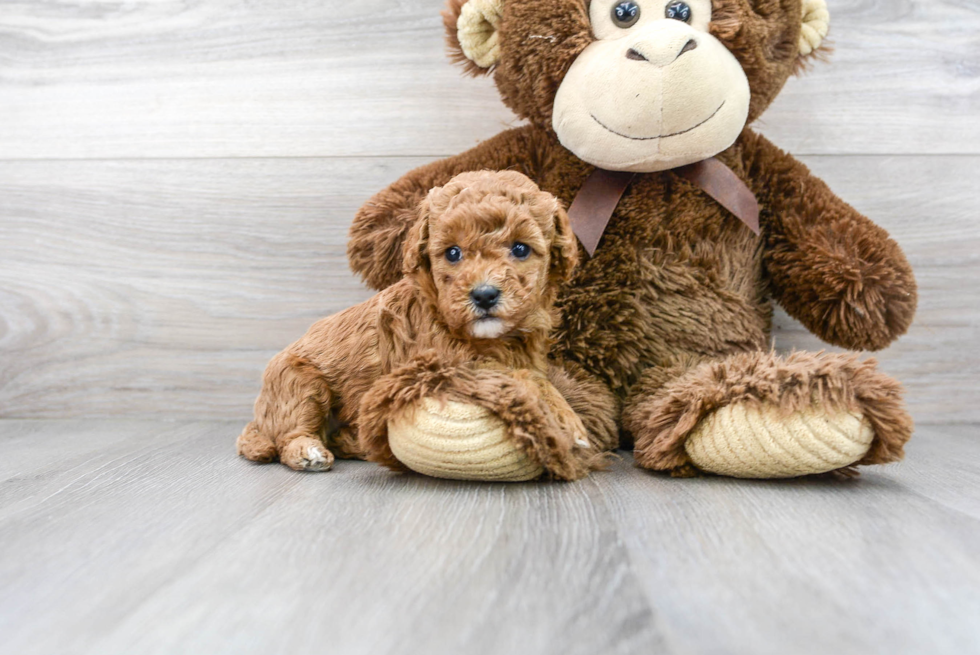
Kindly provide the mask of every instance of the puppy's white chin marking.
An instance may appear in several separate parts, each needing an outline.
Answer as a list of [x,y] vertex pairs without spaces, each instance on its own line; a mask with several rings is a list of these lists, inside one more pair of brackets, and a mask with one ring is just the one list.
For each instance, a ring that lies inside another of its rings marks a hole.
[[471,323],[470,330],[471,335],[475,338],[482,339],[495,339],[503,335],[506,330],[506,326],[502,320],[497,318],[482,318]]

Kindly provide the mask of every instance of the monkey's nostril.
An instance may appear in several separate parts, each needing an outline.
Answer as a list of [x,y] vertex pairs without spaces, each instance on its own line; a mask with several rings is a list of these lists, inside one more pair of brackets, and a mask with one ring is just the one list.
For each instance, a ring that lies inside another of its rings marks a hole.
[[470,296],[474,305],[479,308],[487,311],[496,305],[500,296],[500,290],[494,286],[488,285],[481,285],[471,290]]
[[678,58],[685,53],[693,50],[697,48],[699,44],[693,39],[689,39],[677,56]]
[[628,59],[640,61],[648,61],[648,58],[636,50],[631,47],[627,52],[626,56]]

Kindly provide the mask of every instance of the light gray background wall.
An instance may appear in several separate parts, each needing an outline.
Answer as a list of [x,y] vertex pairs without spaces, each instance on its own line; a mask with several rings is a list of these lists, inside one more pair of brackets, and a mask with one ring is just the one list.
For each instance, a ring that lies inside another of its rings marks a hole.
[[[438,0],[280,0],[261,4],[239,0],[154,0],[86,2],[79,0],[8,0],[0,4],[0,417],[149,416],[163,418],[247,418],[266,360],[320,318],[370,295],[348,271],[343,247],[352,213],[373,193],[416,165],[463,150],[517,122],[499,100],[489,79],[465,79],[445,58]],[[909,254],[920,284],[920,310],[912,332],[879,357],[885,369],[905,381],[913,413],[919,422],[963,422],[980,420],[978,329],[980,321],[980,3],[976,0],[831,0],[833,58],[790,84],[757,127],[824,177],[835,191],[891,232]],[[779,314],[774,338],[779,349],[823,347],[795,322]]]

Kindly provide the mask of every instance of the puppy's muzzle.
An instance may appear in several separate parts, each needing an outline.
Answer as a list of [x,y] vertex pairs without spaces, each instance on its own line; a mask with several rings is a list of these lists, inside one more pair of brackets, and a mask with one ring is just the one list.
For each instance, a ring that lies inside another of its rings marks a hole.
[[483,311],[487,312],[494,308],[498,303],[501,293],[500,289],[492,285],[482,284],[472,289],[470,293],[471,300],[474,306]]

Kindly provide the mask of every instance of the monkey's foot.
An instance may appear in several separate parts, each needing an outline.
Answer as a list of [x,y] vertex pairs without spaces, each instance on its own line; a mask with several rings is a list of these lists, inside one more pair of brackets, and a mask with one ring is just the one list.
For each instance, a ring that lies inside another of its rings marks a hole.
[[693,467],[706,472],[742,478],[785,478],[824,473],[853,466],[886,463],[902,459],[904,445],[911,435],[912,423],[902,403],[900,384],[876,370],[874,360],[862,361],[853,355],[794,353],[785,357],[760,352],[734,355],[726,359],[697,365],[630,409],[624,420],[636,438],[635,460],[646,468],[684,473]]
[[484,407],[452,401],[440,402],[431,398],[423,398],[419,405],[395,416],[388,422],[388,440],[392,453],[405,466],[417,472],[434,477],[462,480],[503,481],[525,481],[539,478],[544,472],[544,467],[509,437],[507,426],[504,421]]
[[850,466],[861,460],[870,449],[874,436],[870,423],[862,414],[816,406],[784,415],[775,408],[757,403],[741,402],[718,409],[699,422],[684,444],[684,449],[691,462],[700,470],[721,475],[744,478],[785,478],[824,473]]

